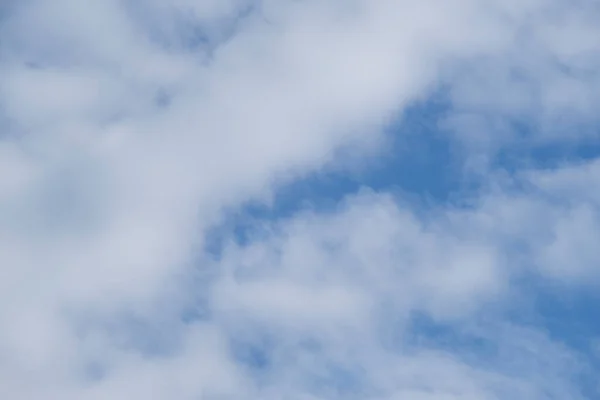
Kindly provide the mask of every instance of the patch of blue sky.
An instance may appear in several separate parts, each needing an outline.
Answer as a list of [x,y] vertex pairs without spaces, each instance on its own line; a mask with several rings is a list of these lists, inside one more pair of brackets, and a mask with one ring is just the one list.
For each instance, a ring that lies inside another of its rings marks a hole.
[[[593,160],[600,157],[600,127],[587,127],[591,134],[574,141],[561,140],[549,141],[538,144],[527,144],[526,142],[500,149],[494,160],[493,165],[494,169],[501,169],[513,173],[517,172],[520,170],[533,168],[540,169],[550,169],[569,164],[578,163]],[[528,123],[525,121],[517,123],[515,128],[524,133],[523,138],[531,137],[531,132],[537,129],[534,123]],[[577,129],[576,126],[571,129]]]
[[368,166],[357,171],[337,170],[322,170],[281,185],[276,188],[272,201],[268,203],[255,201],[250,202],[226,216],[224,223],[214,229],[209,236],[208,244],[210,253],[218,256],[223,238],[233,233],[237,241],[244,244],[255,231],[256,225],[263,221],[273,221],[290,217],[301,210],[309,210],[323,212],[335,210],[343,199],[366,188],[376,191],[398,191],[408,200],[416,204],[438,204],[449,200],[453,194],[463,189],[458,171],[459,165],[453,155],[454,145],[448,136],[443,134],[436,129],[437,121],[444,112],[436,98],[429,102],[417,104],[409,108],[401,118],[388,127],[389,143],[390,147],[377,159],[367,161]]
[[[533,280],[528,284],[531,298],[530,302],[532,310],[532,323],[544,327],[550,337],[583,354],[593,355],[597,351],[598,339],[600,335],[600,321],[598,317],[598,304],[600,304],[600,294],[589,288],[579,287],[576,291],[547,282]],[[600,360],[596,357],[590,357],[589,362],[600,372]]]
[[[467,322],[455,323],[438,321],[423,313],[413,313],[411,320],[411,336],[407,339],[411,348],[435,349],[453,354],[464,362],[481,370],[490,370],[501,371],[504,375],[519,378],[534,379],[535,374],[557,375],[562,378],[568,376],[573,385],[583,398],[590,399],[595,398],[598,393],[597,377],[600,366],[597,358],[590,354],[589,338],[597,333],[585,326],[594,317],[588,313],[585,305],[572,303],[568,306],[555,296],[538,294],[539,298],[530,311],[525,304],[514,305],[512,310],[505,310],[499,314],[491,310],[489,314]],[[550,360],[556,354],[545,354],[545,343],[553,343],[554,350],[566,349],[562,364],[554,365]],[[524,372],[534,376],[521,376]],[[581,298],[574,302],[590,300]]]
[[[396,192],[407,202],[417,209],[447,205],[460,206],[477,194],[479,189],[486,184],[488,174],[468,174],[464,168],[466,152],[447,129],[443,128],[443,120],[453,112],[452,105],[440,90],[424,101],[415,103],[387,128],[388,146],[378,158],[369,160],[359,170],[322,170],[281,185],[276,188],[272,201],[268,203],[252,201],[227,216],[223,225],[214,230],[208,241],[213,254],[218,253],[220,238],[231,231],[240,243],[244,243],[256,224],[262,221],[272,221],[289,217],[302,210],[325,211],[334,210],[344,198],[366,188],[379,192]],[[491,160],[489,173],[502,171],[512,175],[525,169],[542,168],[552,168],[566,164],[595,159],[600,155],[600,140],[594,137],[572,142],[558,141],[539,144],[527,140],[536,128],[535,120],[512,120],[507,122],[524,140],[499,148]]]
[[[395,192],[417,208],[426,208],[459,203],[464,197],[477,192],[485,182],[485,175],[480,175],[479,180],[464,176],[461,147],[452,138],[451,133],[440,128],[440,123],[452,110],[451,104],[438,94],[425,101],[415,104],[388,128],[391,146],[386,153],[358,173],[339,171],[321,171],[278,187],[272,203],[250,203],[228,216],[224,224],[215,228],[209,235],[208,250],[218,259],[224,238],[233,239],[242,245],[258,235],[263,224],[290,217],[304,209],[326,212],[336,209],[344,198],[366,188],[381,192]],[[591,355],[596,338],[600,338],[600,322],[597,317],[598,294],[588,292],[567,292],[557,287],[546,286],[535,277],[530,277],[523,281],[527,288],[528,297],[519,297],[497,316],[499,321],[520,326],[530,326],[548,334],[550,340],[563,344],[581,356],[588,370],[574,373],[574,379],[585,398],[592,398],[597,391],[594,374],[600,371],[600,362]],[[527,140],[536,128],[535,121],[516,120],[508,122],[524,140],[498,150],[491,163],[491,172],[503,171],[511,176],[526,168],[550,168],[597,158],[600,154],[600,142],[593,137],[579,142],[546,142],[543,146]],[[510,364],[498,347],[499,343],[489,338],[464,333],[451,324],[433,320],[426,315],[414,315],[411,331],[414,337],[438,348],[447,350],[478,363],[491,365]],[[264,341],[243,341],[236,338],[234,346],[242,363],[258,372],[272,367],[270,344]],[[353,380],[344,373],[332,372],[327,384],[351,389]]]

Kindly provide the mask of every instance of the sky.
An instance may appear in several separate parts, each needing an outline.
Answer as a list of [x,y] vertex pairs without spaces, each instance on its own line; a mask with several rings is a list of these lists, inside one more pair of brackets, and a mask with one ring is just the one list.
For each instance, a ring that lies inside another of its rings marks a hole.
[[214,0],[5,0],[0,7],[0,395],[11,400],[126,400],[280,400],[515,400],[600,399],[600,344],[600,30],[600,2],[594,0]]

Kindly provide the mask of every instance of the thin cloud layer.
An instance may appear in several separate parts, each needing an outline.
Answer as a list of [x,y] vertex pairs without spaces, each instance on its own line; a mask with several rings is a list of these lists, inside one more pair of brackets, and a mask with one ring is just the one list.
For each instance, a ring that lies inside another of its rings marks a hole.
[[[506,168],[497,162],[501,152],[597,140],[600,47],[599,8],[595,1],[527,0],[384,1],[116,0],[97,2],[27,0],[0,7],[0,390],[11,399],[340,399],[508,399],[592,398],[599,393],[587,383],[595,364],[591,357],[538,322],[531,298],[536,282],[552,281],[575,295],[581,287],[597,288],[599,255],[595,244],[600,236],[597,162],[559,163],[549,171],[517,163]],[[418,207],[393,189],[350,194],[331,211],[298,211],[287,218],[255,219],[245,239],[224,227],[219,252],[208,251],[211,231],[248,202],[267,202],[281,185],[330,168],[366,169],[364,161],[384,150],[406,107],[442,92],[449,105],[436,134],[446,134],[457,150],[455,157],[461,174],[480,183],[475,193],[456,193],[461,202]],[[589,338],[589,351],[597,347],[597,338]]]

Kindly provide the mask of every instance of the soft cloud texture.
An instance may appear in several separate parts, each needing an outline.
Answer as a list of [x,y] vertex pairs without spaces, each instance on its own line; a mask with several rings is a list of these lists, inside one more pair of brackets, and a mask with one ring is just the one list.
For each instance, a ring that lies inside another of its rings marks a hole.
[[[498,162],[501,153],[596,140],[599,85],[600,9],[596,1],[529,0],[316,1],[112,0],[101,2],[28,0],[8,3],[0,9],[0,393],[11,399],[394,399],[514,399],[591,398],[599,394],[586,383],[594,364],[585,353],[537,322],[531,286],[549,280],[575,294],[582,286],[597,288],[600,232],[597,160],[560,163],[544,171],[529,159],[506,168]],[[250,202],[268,202],[282,185],[331,168],[359,169],[386,147],[407,106],[441,92],[448,105],[436,133],[449,136],[462,179],[476,181],[476,190],[456,193],[457,202],[419,207],[395,189],[351,193],[331,210],[299,210],[287,218],[253,219],[245,241],[223,222]],[[208,250],[212,231],[220,226],[219,251]]]

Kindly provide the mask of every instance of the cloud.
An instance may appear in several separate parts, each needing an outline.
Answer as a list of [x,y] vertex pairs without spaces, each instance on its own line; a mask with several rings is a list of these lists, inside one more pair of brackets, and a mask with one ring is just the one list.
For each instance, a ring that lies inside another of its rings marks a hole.
[[[0,324],[0,391],[13,399],[198,398],[354,398],[477,399],[584,397],[576,376],[589,363],[577,350],[561,344],[542,326],[529,326],[506,316],[502,311],[515,305],[511,295],[523,289],[514,281],[530,271],[576,288],[597,278],[597,163],[561,166],[552,171],[530,169],[504,179],[491,162],[471,163],[479,157],[492,161],[503,149],[580,140],[596,122],[598,9],[593,2],[539,1],[270,1],[107,1],[93,5],[69,0],[12,2],[0,11]],[[386,146],[388,128],[413,102],[425,100],[442,87],[450,106],[441,127],[461,149],[460,166],[476,165],[483,184],[468,207],[440,203],[423,211],[387,190],[349,195],[331,211],[297,212],[285,219],[255,221],[247,243],[225,230],[223,251],[217,256],[205,250],[210,229],[221,224],[228,212],[268,198],[280,185],[336,165],[340,149],[370,157]],[[501,356],[491,357],[459,347],[444,349],[434,332],[448,328],[459,341],[483,343]],[[525,142],[512,124],[524,120],[536,127]],[[429,330],[418,326],[414,318],[420,314],[433,321]]]
[[[257,351],[267,360],[266,378],[275,388],[288,373],[303,383],[295,391],[313,393],[317,399],[353,396],[360,398],[502,398],[546,398],[552,396],[579,397],[580,393],[572,380],[585,369],[586,360],[574,351],[565,347],[534,326],[521,325],[498,314],[497,304],[512,303],[508,285],[515,276],[510,276],[510,265],[520,257],[501,257],[502,243],[488,242],[489,232],[472,229],[471,216],[441,226],[437,218],[434,223],[420,221],[387,196],[364,194],[352,200],[334,215],[310,215],[287,221],[264,237],[240,246],[230,246],[219,261],[226,271],[215,287],[215,318],[220,318],[236,338]],[[257,332],[277,338],[264,347]],[[415,315],[427,315],[431,322],[423,326]],[[327,380],[323,388],[312,386],[315,379]],[[303,357],[317,357],[308,367],[304,366]],[[328,368],[342,368],[341,372],[330,372]]]

